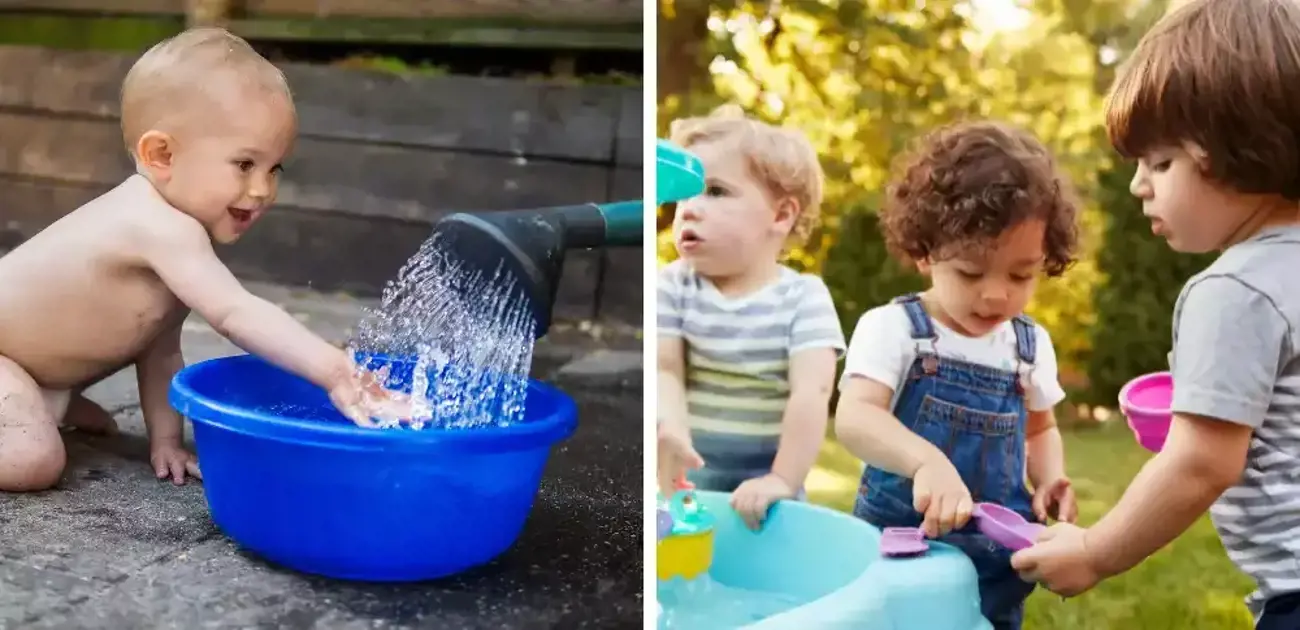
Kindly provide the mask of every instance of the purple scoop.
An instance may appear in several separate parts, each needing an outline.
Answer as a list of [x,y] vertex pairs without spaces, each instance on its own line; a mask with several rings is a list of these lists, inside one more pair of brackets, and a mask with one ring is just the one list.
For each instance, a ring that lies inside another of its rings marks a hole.
[[1037,523],[1030,522],[1012,510],[993,503],[978,503],[973,512],[977,527],[981,533],[1006,548],[1016,551],[1030,547],[1034,544],[1038,536],[1047,527]]
[[896,527],[888,527],[883,530],[879,545],[881,555],[888,557],[915,556],[926,552],[929,548],[924,536],[924,532],[918,528]]

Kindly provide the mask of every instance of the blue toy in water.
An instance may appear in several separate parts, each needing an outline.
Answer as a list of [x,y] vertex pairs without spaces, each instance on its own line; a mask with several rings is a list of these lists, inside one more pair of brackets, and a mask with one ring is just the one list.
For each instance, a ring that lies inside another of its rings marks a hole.
[[[489,561],[509,548],[520,534],[531,508],[552,447],[575,431],[577,408],[570,396],[542,382],[529,381],[523,421],[506,427],[463,429],[385,430],[358,427],[340,416],[322,389],[249,354],[210,360],[188,366],[174,378],[170,392],[171,406],[193,422],[195,443],[204,474],[204,490],[214,523],[236,543],[267,560],[299,571],[336,578],[370,581],[415,581],[447,576]],[[369,356],[369,367],[391,364],[389,387],[409,393],[414,362]]]
[[[819,629],[886,630],[993,630],[980,612],[977,575],[971,561],[955,547],[931,541],[925,554],[904,558],[886,558],[880,554],[881,531],[853,516],[806,503],[784,500],[773,507],[760,531],[750,531],[729,505],[730,494],[697,490],[695,495],[701,507],[714,515],[714,554],[707,578],[724,587],[771,594],[773,599],[801,602],[783,611],[742,625],[671,626],[679,630],[800,630]],[[674,596],[690,592],[690,587],[681,581],[660,583],[661,625],[673,618]]]

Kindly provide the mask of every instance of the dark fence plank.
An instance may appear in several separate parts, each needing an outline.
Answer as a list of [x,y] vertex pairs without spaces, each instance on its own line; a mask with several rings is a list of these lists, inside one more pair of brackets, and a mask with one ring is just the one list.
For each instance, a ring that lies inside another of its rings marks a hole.
[[32,11],[59,11],[110,14],[124,14],[153,15],[164,14],[183,15],[185,11],[185,0],[0,0],[0,9]]
[[[311,209],[431,223],[451,211],[539,207],[606,200],[608,170],[597,165],[570,164],[540,160],[515,160],[506,157],[300,139],[283,177],[277,204]],[[133,172],[117,123],[107,120],[56,119],[32,114],[0,112],[0,173],[63,180],[71,183],[113,185]]]
[[608,22],[635,22],[643,19],[642,0],[326,0],[247,0],[248,14],[267,14],[322,17],[337,16],[411,18],[514,18],[555,19]]
[[[289,67],[287,73],[299,92],[305,133],[287,165],[276,207],[235,246],[220,252],[235,273],[245,278],[375,295],[428,236],[431,224],[450,211],[484,211],[642,198],[640,100],[626,90],[577,88],[455,77],[418,85],[415,79],[327,68]],[[117,87],[132,59],[119,55],[0,47],[0,249],[12,248],[134,172],[119,132]],[[554,312],[558,320],[595,317],[641,324],[641,247],[568,253]],[[441,101],[437,91],[461,84],[473,98]]]
[[[643,19],[641,0],[247,0],[241,3],[241,14],[255,17],[265,15],[310,18],[345,17],[421,19],[480,19],[489,18],[508,19],[557,20],[606,23],[635,23]],[[125,14],[184,14],[185,0],[0,0],[0,9]]]
[[[303,136],[410,145],[431,148],[495,153],[512,156],[607,162],[615,159],[616,133],[621,147],[638,146],[638,150],[621,149],[616,161],[639,166],[641,91],[635,88],[612,86],[578,86],[461,76],[426,77],[296,64],[282,65],[295,96]],[[98,52],[0,46],[0,106],[26,107],[60,113],[115,117],[119,115],[120,84],[135,58]]]
[[641,91],[613,86],[575,86],[461,76],[409,77],[381,73],[289,64],[283,67],[295,95],[304,134],[326,137],[407,143],[419,146],[495,152],[518,156],[600,161],[611,161],[623,100],[630,91],[640,103]]
[[[276,207],[235,245],[218,251],[235,274],[246,279],[307,286],[323,291],[345,291],[364,296],[376,296],[429,235],[429,226],[421,223]],[[107,190],[109,186],[79,186],[47,181],[14,180],[0,175],[0,249],[12,249],[68,213]],[[567,257],[554,311],[556,319],[578,319],[594,317],[599,252],[575,252]]]

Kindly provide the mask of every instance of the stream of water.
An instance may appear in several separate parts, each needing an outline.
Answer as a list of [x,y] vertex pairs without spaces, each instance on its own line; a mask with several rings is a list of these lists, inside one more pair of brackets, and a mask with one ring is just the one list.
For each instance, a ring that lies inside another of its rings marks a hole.
[[388,378],[395,389],[408,390],[396,383],[409,377],[409,399],[401,400],[410,420],[399,422],[395,417],[377,418],[384,427],[408,426],[413,429],[506,426],[522,420],[533,353],[534,324],[529,303],[513,298],[516,279],[499,267],[492,275],[464,267],[435,236],[424,243],[384,290],[379,307],[367,311],[349,345],[349,351],[389,355],[414,364],[394,365]]

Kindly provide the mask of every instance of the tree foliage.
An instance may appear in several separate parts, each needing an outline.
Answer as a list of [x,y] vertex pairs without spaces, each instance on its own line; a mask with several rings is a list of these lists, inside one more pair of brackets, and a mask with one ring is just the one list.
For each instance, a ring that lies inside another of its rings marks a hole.
[[[1050,147],[1084,202],[1084,248],[1080,262],[1062,278],[1043,282],[1029,311],[1052,332],[1066,376],[1085,374],[1098,334],[1115,322],[1099,324],[1092,300],[1104,277],[1097,263],[1117,258],[1116,241],[1102,252],[1103,228],[1129,224],[1106,221],[1107,216],[1132,211],[1125,199],[1127,184],[1116,183],[1126,165],[1117,164],[1102,130],[1101,103],[1117,62],[1164,7],[1149,0],[1035,0],[1023,6],[1023,20],[1013,28],[991,28],[969,2],[956,0],[787,0],[768,2],[664,0],[659,37],[673,42],[673,52],[661,52],[659,127],[666,134],[669,121],[681,115],[704,113],[723,102],[738,103],[756,117],[803,130],[820,153],[827,178],[823,225],[805,248],[792,253],[789,261],[794,267],[821,272],[836,298],[848,333],[858,313],[920,283],[913,273],[886,259],[872,213],[879,207],[893,161],[912,141],[939,125],[970,118],[993,118],[1025,126]],[[1149,319],[1169,318],[1158,300],[1150,304]],[[670,238],[659,242],[662,260],[674,257]],[[1159,336],[1161,329],[1152,326],[1134,334]],[[1111,282],[1114,291],[1128,290],[1123,282]],[[1165,247],[1147,236],[1144,245]]]

